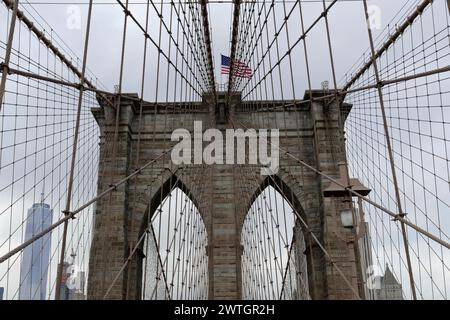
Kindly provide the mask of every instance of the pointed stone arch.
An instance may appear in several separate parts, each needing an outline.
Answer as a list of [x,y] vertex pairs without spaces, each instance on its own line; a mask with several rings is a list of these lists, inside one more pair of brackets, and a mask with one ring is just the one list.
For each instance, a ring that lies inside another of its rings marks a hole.
[[[322,246],[306,235],[306,251],[309,256],[308,269],[312,272],[313,280],[308,282],[312,299],[355,299],[354,288],[360,284],[358,253],[355,245],[350,241],[352,233],[341,225],[339,215],[344,206],[344,197],[325,197],[323,192],[329,185],[330,181],[299,164],[299,159],[329,176],[339,178],[338,162],[344,157],[345,147],[338,138],[340,134],[337,114],[342,106],[335,103],[325,104],[319,101],[306,105],[294,101],[289,107],[277,109],[263,109],[256,112],[237,97],[233,102],[230,115],[238,123],[247,123],[256,128],[262,123],[266,129],[275,128],[280,129],[280,143],[285,153],[280,154],[278,175],[270,178],[281,183],[278,188],[299,212]],[[193,165],[183,168],[182,181],[184,186],[193,195],[208,231],[209,299],[239,299],[241,295],[241,263],[240,232],[246,214],[259,186],[269,183],[269,178],[261,176],[259,168],[248,165],[214,165],[205,167]],[[139,175],[118,187],[109,197],[105,197],[97,202],[96,215],[89,270],[88,298],[100,299],[127,258],[127,254],[142,230],[142,224],[149,202],[155,195],[159,187],[180,174],[168,156],[141,171]],[[125,178],[134,170],[139,128],[139,99],[122,97],[116,159],[112,159],[105,145],[101,145],[100,157],[99,190],[105,190],[111,183]],[[170,133],[160,124],[164,122],[164,113],[152,104],[144,104],[140,162],[144,164],[158,157],[171,146],[164,143]],[[187,113],[173,113],[174,121],[192,131],[194,120],[209,123],[214,116],[212,100],[204,98],[203,102],[197,104],[194,110]],[[109,299],[136,299],[138,274],[131,272],[131,282],[126,275],[119,280],[110,292]],[[113,109],[105,103],[102,109],[93,110],[102,132],[102,136],[112,136],[115,130]],[[324,255],[325,248],[336,264],[350,282],[344,281]],[[159,197],[166,192],[164,185]],[[255,122],[255,117],[265,120]],[[223,131],[226,126],[219,127]]]
[[309,227],[309,220],[313,220],[314,216],[310,218],[304,208],[306,195],[304,189],[299,180],[283,171],[278,174],[270,176],[261,176],[258,186],[253,188],[251,195],[245,205],[243,213],[240,220],[238,234],[242,237],[242,229],[244,225],[246,217],[255,201],[270,187],[279,195],[280,195],[290,208],[299,214],[304,222],[304,224],[297,219],[292,219],[297,221],[287,228],[294,228],[294,235],[296,239],[304,238],[305,244],[304,252],[300,253],[298,251],[297,255],[304,254],[306,258],[307,280],[308,292],[308,296],[313,296],[318,293],[318,284],[315,267],[318,263],[314,261],[318,258],[322,261],[323,257],[319,252],[314,253],[314,250],[309,250],[317,245],[311,242],[311,238],[308,235],[308,229],[305,227],[305,224]]
[[[304,198],[303,190],[302,186],[289,180],[288,176],[273,175],[271,176],[262,176],[260,180],[259,186],[255,188],[249,199],[244,207],[244,212],[248,212],[248,210],[261,193],[269,186],[273,187],[301,216],[307,224],[308,219],[302,205]],[[242,215],[241,222],[246,218]],[[285,180],[286,180],[291,184],[286,183]],[[242,222],[239,227],[242,228]]]
[[[155,192],[150,192],[149,198],[146,209],[140,216],[140,222],[135,241],[137,242],[143,235],[146,232],[148,224],[151,220],[157,210],[167,197],[170,197],[173,191],[177,189],[181,190],[186,196],[192,202],[199,212],[205,226],[206,225],[205,221],[204,208],[200,209],[202,203],[198,200],[200,196],[197,191],[191,180],[191,176],[182,177],[181,171],[184,169],[182,167],[174,173],[168,170],[166,172],[162,177],[165,181],[161,184],[156,184]],[[134,288],[134,295],[136,299],[141,298],[142,286],[141,278],[143,273],[142,262],[145,256],[144,254],[138,254],[132,264],[134,270],[131,271],[132,275],[127,281],[131,281]],[[144,241],[142,241],[139,246],[139,252],[144,253]],[[205,233],[208,233],[207,228]]]

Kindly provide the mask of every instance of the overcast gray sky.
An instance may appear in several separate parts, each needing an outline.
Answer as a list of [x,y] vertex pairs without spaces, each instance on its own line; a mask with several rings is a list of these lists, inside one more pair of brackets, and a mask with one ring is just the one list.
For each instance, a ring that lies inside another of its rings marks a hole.
[[[112,0],[95,1],[93,13],[87,65],[92,74],[100,80],[106,90],[113,91],[119,80],[120,54],[124,16],[121,7]],[[331,38],[338,82],[342,84],[348,71],[355,71],[354,64],[362,62],[361,58],[364,53],[367,61],[367,50],[369,45],[362,3],[358,1],[340,1],[330,12]],[[53,29],[77,57],[82,57],[87,13],[87,0],[60,1],[48,0],[35,0],[33,1],[21,1],[21,8],[31,18],[41,22],[48,33]],[[231,3],[212,3],[208,5],[211,27],[215,77],[218,83],[226,83],[226,77],[220,75],[220,54],[229,55],[230,47],[230,29],[233,7]],[[131,20],[128,27],[124,69],[123,92],[139,92],[140,88],[144,37]],[[320,88],[322,81],[328,80],[332,88],[332,78],[325,30],[322,22],[311,33],[307,38],[313,88]],[[414,0],[369,0],[373,14],[379,14],[380,29],[373,29],[377,44],[395,28],[395,23],[419,2]],[[296,98],[301,98],[307,87],[307,82],[302,45],[298,45],[292,53]],[[157,61],[155,48],[149,43],[147,76],[144,99],[151,101],[155,99],[156,67]],[[416,206],[433,211],[440,210],[446,214],[440,223],[448,225],[443,229],[449,234],[449,224],[448,206],[444,204],[427,204],[422,199],[417,205],[408,201],[410,210]],[[306,28],[314,21],[323,9],[321,2],[312,2],[304,1],[304,15]],[[437,175],[445,177],[435,192],[442,199],[449,198],[450,193],[445,184],[446,174],[448,167],[448,159],[436,165]],[[292,44],[302,34],[297,11],[288,22],[289,34]],[[143,25],[145,21],[145,0],[134,0],[130,6],[130,10]],[[281,66],[283,76],[284,94],[285,98],[292,98],[287,60]],[[154,39],[158,39],[159,19],[151,7],[149,33]],[[440,257],[449,263],[450,259],[447,252],[443,255],[434,255],[425,249],[424,255],[428,255],[426,265],[440,265]],[[433,11],[438,26],[445,25],[446,13],[444,0],[438,0],[440,10]],[[6,39],[6,11],[3,5],[0,14],[0,35],[2,40]],[[432,153],[444,155],[445,143],[432,141],[428,146],[435,145]],[[277,25],[281,24],[283,13],[283,6],[280,0],[275,7]],[[280,37],[280,51],[282,55],[287,49],[284,31]],[[397,265],[397,276],[401,275],[403,284],[407,287],[404,267]],[[430,185],[437,179],[431,174],[423,177],[423,184]],[[415,185],[405,179],[405,194],[411,194]],[[163,62],[159,81],[165,83],[167,65]],[[167,23],[171,5],[164,4],[162,14]],[[0,224],[0,241],[8,232],[8,225]],[[159,101],[164,100],[166,87],[162,85],[159,89],[158,97]],[[162,46],[166,52],[168,46],[168,36],[163,31]],[[365,175],[364,168],[356,166],[354,174],[360,177]],[[9,203],[10,195],[5,192],[0,197],[2,203]],[[434,274],[436,282],[443,282],[444,272]],[[433,31],[428,21],[424,19],[425,33]],[[449,55],[442,55],[441,64],[448,64]],[[275,83],[275,98],[279,98],[279,83]],[[448,94],[443,102],[429,101],[448,106]],[[400,133],[394,133],[394,137],[401,141],[405,139]],[[394,203],[380,197],[379,201],[385,201],[391,209]],[[380,241],[376,250],[383,252],[384,243]],[[420,214],[418,220],[423,226],[427,223]],[[25,207],[29,207],[34,200],[30,196]],[[425,286],[426,296],[431,296],[431,289]],[[419,139],[413,139],[408,143],[418,145]],[[169,100],[173,99],[172,88],[169,88]],[[446,289],[450,289],[450,279],[446,279]],[[421,38],[415,29],[412,37]],[[289,9],[293,3],[287,0],[286,4]],[[412,124],[413,129],[419,127],[419,124]],[[450,129],[444,126],[444,133]],[[275,58],[275,50],[270,51]],[[357,126],[348,129],[358,130]],[[14,243],[20,242],[20,236]],[[272,23],[270,29],[273,37]],[[441,136],[442,132],[433,134]],[[383,264],[389,261],[379,261]],[[390,261],[396,265],[397,261]]]
[[[118,82],[121,44],[123,25],[123,11],[119,5],[110,0],[101,0],[94,3],[110,3],[93,5],[91,40],[89,46],[88,68],[111,90]],[[340,79],[359,58],[368,47],[368,39],[364,21],[362,2],[356,1],[341,1],[331,10],[329,18],[338,79]],[[28,1],[77,55],[82,57],[87,11],[87,0],[65,1],[39,1]],[[220,83],[220,54],[229,55],[230,28],[233,6],[229,3],[213,3],[209,6],[210,22],[212,33],[216,78]],[[124,82],[124,92],[138,92],[140,87],[140,74],[143,51],[143,37],[133,23],[129,23]],[[331,79],[326,39],[322,22],[308,37],[312,78],[314,87],[319,87],[322,81]],[[369,4],[380,8],[380,25],[384,28],[400,10],[411,6],[411,0],[371,0]],[[312,2],[304,1],[304,9],[305,27],[309,26],[323,10],[321,2],[316,1]],[[144,26],[146,5],[144,0],[130,1],[130,10]],[[294,13],[288,24],[292,43],[301,35],[298,13]],[[150,35],[157,39],[159,20],[151,7],[149,30]],[[148,80],[153,79],[156,68],[156,61],[153,48],[150,44]],[[295,75],[299,76],[306,73],[299,68],[304,65],[299,54]],[[278,0],[275,9],[277,17],[281,17],[283,10],[282,2]],[[165,4],[163,8],[164,20],[169,21],[170,5]],[[36,14],[24,1],[22,6]],[[286,47],[284,40],[280,43],[280,51],[285,52],[281,48]],[[293,3],[288,1],[286,5],[289,9]],[[374,30],[375,36],[382,31]],[[293,54],[294,63],[297,57]],[[222,83],[227,80],[222,77]],[[277,25],[281,25],[280,18]],[[71,4],[61,4],[66,2]]]

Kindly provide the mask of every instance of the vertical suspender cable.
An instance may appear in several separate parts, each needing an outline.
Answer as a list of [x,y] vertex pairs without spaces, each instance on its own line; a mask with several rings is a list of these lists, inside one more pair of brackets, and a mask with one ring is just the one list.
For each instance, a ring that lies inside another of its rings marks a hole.
[[[83,92],[84,82],[87,60],[87,56],[89,40],[90,29],[92,9],[92,0],[89,1],[87,24],[84,47],[82,72],[80,79],[80,83],[75,130],[73,144],[70,174],[68,183],[66,204],[64,212],[63,212],[66,217],[71,215],[70,210],[71,201],[73,184],[75,167],[77,149],[79,132],[81,107],[83,98]],[[55,299],[60,300],[60,292],[62,280],[62,276],[65,254],[65,249],[67,237],[68,221],[70,220],[64,220],[63,235],[61,247],[60,260],[57,271],[57,277],[55,293]]]
[[8,40],[6,48],[5,56],[5,60],[2,65],[2,76],[0,84],[0,112],[3,100],[5,89],[10,60],[12,48],[13,41],[17,15],[19,0],[16,0],[14,4],[11,21],[10,22],[10,26]]
[[[375,50],[371,28],[369,24],[369,16],[367,0],[363,0],[366,22],[367,20],[367,28],[371,51],[372,65],[374,69],[374,73],[376,78],[379,101],[382,114],[383,124],[386,141],[386,145],[388,153],[394,186],[398,211],[402,219],[405,215],[402,209],[401,200],[397,177],[395,169],[395,165],[391,141],[387,120],[382,89],[382,85],[379,73],[375,54]],[[417,300],[413,274],[406,228],[405,224],[400,220],[407,263],[412,296],[414,300]]]

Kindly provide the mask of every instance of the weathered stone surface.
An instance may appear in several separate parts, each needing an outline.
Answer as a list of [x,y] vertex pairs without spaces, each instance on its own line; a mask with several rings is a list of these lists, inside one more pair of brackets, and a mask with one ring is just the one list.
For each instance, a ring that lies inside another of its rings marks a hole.
[[[347,241],[350,232],[339,224],[339,213],[342,208],[342,198],[324,198],[322,192],[329,184],[328,180],[307,169],[285,154],[280,153],[280,169],[277,176],[270,178],[259,175],[259,167],[244,165],[197,165],[178,167],[171,162],[170,155],[163,157],[142,171],[140,175],[119,187],[116,191],[98,201],[96,209],[95,225],[90,260],[88,284],[88,299],[101,299],[143,231],[148,218],[173,187],[178,186],[193,200],[202,216],[208,232],[209,299],[239,299],[241,295],[241,258],[240,235],[246,213],[254,200],[267,185],[272,185],[291,203],[326,249],[336,264],[357,289],[358,261],[352,241]],[[119,142],[115,150],[111,148],[116,127],[114,110],[107,104],[93,111],[101,129],[102,138],[98,187],[100,192],[157,157],[174,144],[170,140],[170,133],[177,128],[184,128],[192,131],[194,120],[204,121],[203,129],[214,126],[222,130],[228,127],[245,125],[253,128],[280,129],[281,147],[297,158],[333,177],[339,177],[338,162],[344,159],[343,139],[340,135],[337,104],[326,106],[318,102],[268,110],[260,103],[240,103],[238,97],[231,98],[230,115],[231,119],[229,124],[215,124],[214,106],[207,102],[208,96],[203,103],[191,104],[188,108],[179,104],[166,112],[165,108],[144,103],[142,120],[139,128],[139,101],[135,95],[121,98],[120,119],[117,129]],[[351,299],[356,297],[326,258],[323,252],[304,227],[310,295],[314,299]],[[108,299],[139,299],[141,290],[141,257],[137,254],[110,293]],[[139,164],[136,161],[138,140],[140,140]]]

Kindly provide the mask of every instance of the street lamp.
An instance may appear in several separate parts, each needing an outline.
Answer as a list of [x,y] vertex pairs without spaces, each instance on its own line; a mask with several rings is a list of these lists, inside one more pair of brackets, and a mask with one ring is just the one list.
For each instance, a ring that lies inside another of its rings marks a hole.
[[345,228],[349,228],[349,229],[354,227],[353,215],[352,210],[348,209],[346,209],[340,212],[340,214],[341,222],[344,227]]

